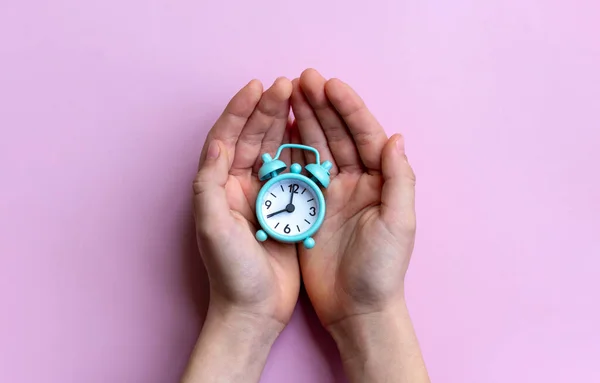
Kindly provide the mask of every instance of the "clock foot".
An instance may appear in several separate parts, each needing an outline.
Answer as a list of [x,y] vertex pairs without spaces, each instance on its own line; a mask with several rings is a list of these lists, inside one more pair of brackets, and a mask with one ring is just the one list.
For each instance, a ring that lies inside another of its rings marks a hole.
[[310,249],[314,247],[315,246],[315,242],[313,238],[311,237],[309,237],[304,240],[303,244],[306,249]]
[[267,234],[262,230],[258,230],[255,236],[258,241],[263,242],[267,239]]

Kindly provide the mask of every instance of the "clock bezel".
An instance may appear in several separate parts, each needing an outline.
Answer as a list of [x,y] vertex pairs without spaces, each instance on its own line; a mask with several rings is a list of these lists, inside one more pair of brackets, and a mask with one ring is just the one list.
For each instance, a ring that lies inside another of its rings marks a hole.
[[[278,241],[288,243],[294,243],[301,242],[315,234],[322,224],[325,216],[325,201],[323,193],[318,185],[309,178],[301,174],[291,173],[283,173],[272,178],[265,183],[260,190],[256,200],[256,207],[255,207],[257,219],[262,230],[270,237]],[[307,184],[313,191],[316,196],[319,209],[316,220],[309,230],[301,234],[287,235],[276,232],[266,223],[262,213],[262,206],[266,195],[271,186],[277,183],[289,179],[298,180]]]

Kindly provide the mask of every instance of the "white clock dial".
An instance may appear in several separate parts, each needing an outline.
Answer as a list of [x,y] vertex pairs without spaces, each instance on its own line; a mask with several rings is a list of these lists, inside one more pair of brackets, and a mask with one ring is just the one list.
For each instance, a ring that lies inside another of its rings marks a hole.
[[289,236],[300,235],[308,231],[316,222],[319,212],[319,203],[314,191],[306,182],[296,179],[285,179],[281,181],[274,183],[266,192],[263,198],[261,212],[266,223],[273,231],[285,236]]

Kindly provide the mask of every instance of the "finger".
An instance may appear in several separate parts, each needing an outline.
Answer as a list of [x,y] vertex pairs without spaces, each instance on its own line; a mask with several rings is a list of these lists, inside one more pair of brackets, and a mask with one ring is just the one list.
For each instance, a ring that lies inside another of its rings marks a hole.
[[292,91],[292,87],[291,82],[287,79],[282,77],[277,79],[271,87],[264,92],[256,108],[251,115],[242,130],[235,148],[235,157],[232,166],[232,170],[251,171],[257,160],[260,155],[261,147],[266,134],[273,126],[277,121],[278,129],[268,138],[272,141],[276,138],[272,137],[277,135],[280,143],[289,111],[289,98]]
[[401,227],[414,230],[415,223],[414,219],[415,199],[415,184],[416,180],[415,175],[405,155],[404,140],[401,135],[394,135],[388,141],[384,147],[382,157],[382,173],[384,180],[382,192],[382,219],[392,227],[401,225]]
[[196,220],[196,226],[198,234],[204,237],[211,235],[219,235],[219,233],[226,233],[230,228],[233,223],[233,219],[230,214],[229,207],[226,196],[225,186],[228,178],[229,170],[229,160],[223,143],[218,140],[211,140],[206,151],[206,156],[198,172],[193,184],[194,194],[194,212]]
[[330,79],[325,86],[325,91],[330,101],[345,122],[352,136],[358,150],[362,162],[367,169],[377,171],[381,171],[381,155],[383,148],[387,141],[387,135],[379,123],[367,108],[364,102],[352,88],[338,79]]
[[261,157],[263,153],[268,153],[274,156],[278,148],[284,143],[289,143],[289,134],[286,142],[285,137],[287,127],[291,124],[290,113],[290,98],[292,90],[292,82],[286,79],[288,88],[287,96],[284,102],[281,103],[280,108],[273,122],[263,138],[258,158],[256,159],[253,171],[257,174],[262,162]]
[[[291,149],[291,163],[297,163],[304,167],[306,163],[305,158],[305,151],[297,149]],[[290,127],[290,139],[291,143],[297,144],[301,144],[301,140],[299,131],[296,121]]]
[[312,108],[325,134],[329,148],[336,163],[341,171],[362,171],[363,169],[357,150],[355,143],[344,122],[329,101],[325,92],[326,79],[313,69],[307,69],[302,74],[300,78],[300,87],[306,99]]
[[[313,109],[308,102],[300,87],[299,79],[293,80],[293,90],[291,98],[291,104],[293,112],[298,128],[302,144],[310,146],[318,150],[322,161],[328,160],[332,162],[333,166],[330,170],[332,177],[338,173],[338,168],[327,143],[327,139],[315,114]],[[315,156],[311,153],[305,153],[306,162],[315,162]]]
[[217,120],[207,136],[200,158],[199,168],[205,159],[208,148],[208,144],[214,140],[219,140],[223,145],[223,149],[228,152],[228,158],[231,163],[234,157],[235,145],[242,130],[254,110],[260,99],[262,94],[262,84],[257,80],[252,80],[235,95],[230,101],[221,115]]
[[[286,144],[291,142],[291,140],[290,136],[291,132],[290,130],[292,125],[292,120],[288,119],[284,133],[281,143],[282,144]],[[292,162],[291,150],[282,150],[281,154],[279,159],[289,166]],[[278,146],[277,148],[271,152],[269,152],[273,157],[278,148]],[[262,165],[262,162],[259,158],[259,160]]]

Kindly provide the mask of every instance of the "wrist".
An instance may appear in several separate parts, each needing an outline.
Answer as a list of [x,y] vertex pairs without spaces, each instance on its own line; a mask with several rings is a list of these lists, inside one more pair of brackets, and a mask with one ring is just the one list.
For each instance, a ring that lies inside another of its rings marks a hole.
[[189,364],[181,383],[192,383],[201,382],[206,383],[227,381],[228,382],[243,382],[258,381],[272,346],[284,326],[279,322],[273,319],[231,307],[221,308],[214,306],[209,306],[208,313]]
[[345,370],[351,382],[375,382],[386,381],[420,383],[429,381],[416,336],[410,319],[405,301],[403,299],[380,311],[363,313],[348,317],[332,324],[327,328],[337,344]]
[[243,337],[246,341],[259,342],[266,344],[272,344],[286,325],[269,316],[231,305],[220,305],[211,303],[209,307],[203,327],[201,332],[220,333],[227,334],[231,336]]
[[387,348],[394,347],[400,337],[400,323],[407,315],[407,310],[404,299],[394,305],[378,311],[355,314],[337,321],[328,326],[327,329],[335,341],[341,354],[343,360],[352,359],[369,359],[372,353],[379,352],[384,345]]

